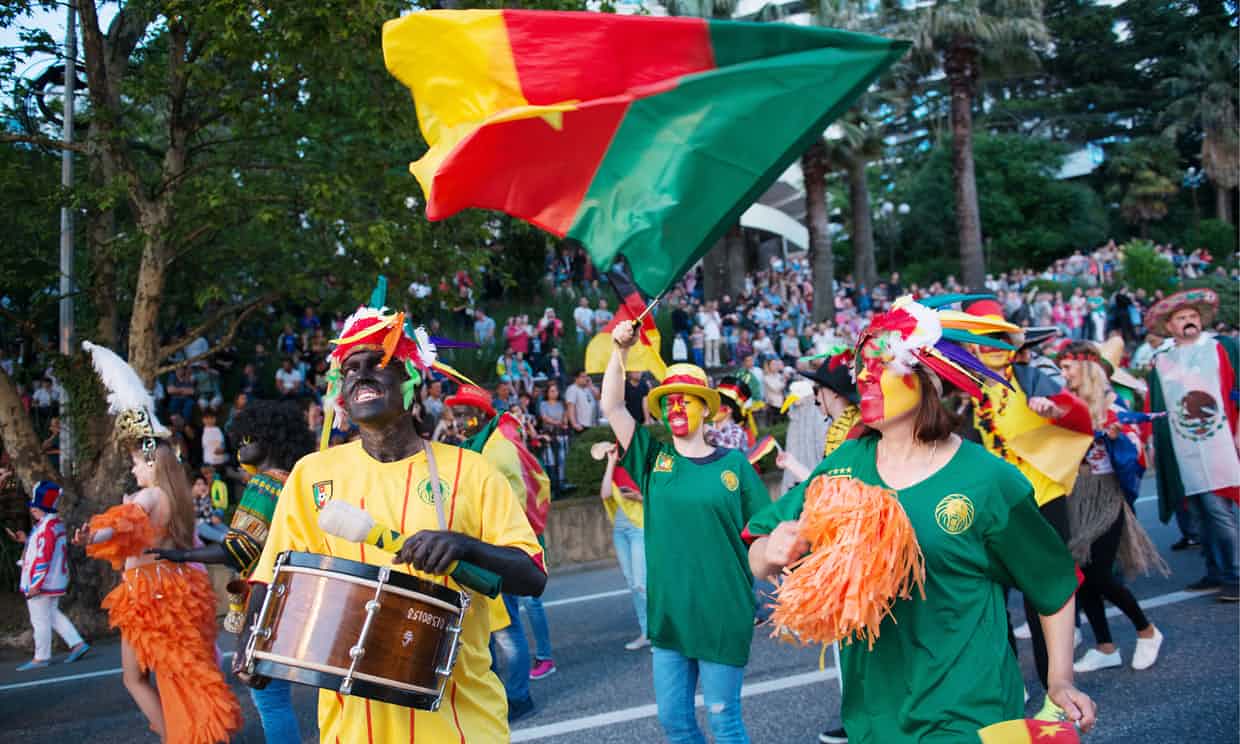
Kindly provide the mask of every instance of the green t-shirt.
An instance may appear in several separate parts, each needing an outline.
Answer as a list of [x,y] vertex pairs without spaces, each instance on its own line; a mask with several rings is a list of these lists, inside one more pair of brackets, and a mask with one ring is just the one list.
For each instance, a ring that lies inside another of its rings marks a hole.
[[[1004,586],[1019,588],[1041,614],[1054,614],[1073,594],[1078,584],[1072,558],[1058,535],[1038,512],[1030,483],[1015,467],[966,440],[948,464],[922,482],[897,492],[914,528],[926,561],[925,597],[896,601],[872,650],[859,643],[842,647],[841,669],[844,681],[842,716],[850,741],[865,744],[976,741],[978,728],[1023,716],[1022,676],[1008,642]],[[768,535],[780,522],[794,520],[802,513],[805,486],[816,476],[856,478],[866,483],[885,486],[876,469],[876,435],[845,442],[816,468],[812,475],[749,523],[750,534]]]
[[747,663],[752,638],[755,603],[747,549],[740,535],[749,519],[772,504],[765,486],[742,451],[719,448],[709,457],[691,458],[677,454],[673,446],[658,442],[639,425],[620,463],[638,485],[644,499],[644,531],[647,571],[648,634],[654,646],[676,651],[690,658],[741,667]]

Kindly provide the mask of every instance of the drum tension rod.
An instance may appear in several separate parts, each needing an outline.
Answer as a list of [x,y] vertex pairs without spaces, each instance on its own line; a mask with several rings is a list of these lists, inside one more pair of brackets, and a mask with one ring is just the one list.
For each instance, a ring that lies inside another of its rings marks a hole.
[[353,676],[359,663],[365,652],[365,644],[373,621],[381,605],[380,600],[385,586],[390,579],[391,567],[386,565],[379,567],[375,596],[365,604],[366,616],[356,642],[349,650],[350,664],[345,676],[340,685],[339,693],[350,696],[353,684]]
[[288,550],[279,554],[275,562],[269,589],[264,596],[259,612],[255,617],[251,628],[251,632],[246,644],[244,662],[243,667],[247,674],[253,674],[255,669],[254,653],[259,639],[267,640],[272,636],[272,629],[267,624],[269,613],[272,607],[273,596],[283,596],[286,587],[277,581],[282,568],[288,557]]

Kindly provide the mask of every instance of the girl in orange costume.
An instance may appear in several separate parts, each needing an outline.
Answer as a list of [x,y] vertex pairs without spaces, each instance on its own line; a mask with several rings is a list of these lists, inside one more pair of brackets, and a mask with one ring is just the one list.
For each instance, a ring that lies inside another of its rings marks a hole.
[[[209,744],[226,740],[243,725],[240,706],[227,685],[216,661],[215,596],[206,573],[200,566],[157,561],[143,552],[150,547],[193,548],[193,508],[187,478],[168,445],[158,444],[151,460],[138,451],[132,452],[133,472],[140,490],[124,497],[124,502],[95,517],[75,534],[74,542],[87,545],[88,556],[110,561],[116,570],[124,566],[122,581],[103,601],[111,626],[121,629],[123,678],[126,688],[150,723],[150,728],[169,744]],[[159,690],[151,684],[150,671],[158,676]]]
[[[123,682],[155,733],[167,744],[209,744],[228,741],[242,726],[241,708],[220,671],[215,648],[216,625],[215,596],[203,566],[159,561],[144,552],[153,547],[190,549],[194,540],[194,510],[186,473],[167,444],[157,439],[168,434],[154,416],[149,395],[132,369],[108,349],[85,343],[109,392],[117,439],[129,445],[139,490],[74,532],[74,543],[85,546],[88,556],[109,561],[115,570],[124,569],[121,582],[103,601],[111,626],[121,630]],[[158,678],[158,691],[149,678],[152,670]]]

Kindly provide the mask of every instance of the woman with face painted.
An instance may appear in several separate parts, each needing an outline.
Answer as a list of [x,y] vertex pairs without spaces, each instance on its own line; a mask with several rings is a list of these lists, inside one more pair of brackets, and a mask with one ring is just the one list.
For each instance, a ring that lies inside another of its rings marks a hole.
[[893,491],[910,521],[925,559],[925,594],[895,600],[871,648],[860,642],[842,646],[841,674],[844,681],[842,717],[850,743],[975,741],[979,728],[1024,716],[1022,677],[1018,663],[1008,647],[1004,586],[1015,585],[1030,597],[1038,611],[1050,651],[1050,695],[1073,722],[1088,730],[1096,718],[1093,701],[1073,687],[1072,653],[1075,571],[1069,551],[1037,511],[1029,481],[1014,467],[952,433],[956,423],[940,401],[946,383],[978,396],[983,384],[1001,384],[958,345],[988,326],[902,298],[889,313],[876,316],[858,343],[856,369],[862,421],[871,430],[864,436],[844,442],[802,483],[749,523],[747,533],[759,536],[750,547],[750,564],[756,576],[770,576],[807,553],[809,543],[800,528],[807,484],[818,477],[849,477]]
[[669,741],[675,744],[705,742],[695,718],[694,693],[700,678],[711,730],[716,742],[734,744],[749,741],[741,715],[740,690],[752,638],[755,601],[742,533],[746,521],[770,503],[766,488],[741,450],[714,447],[704,440],[703,421],[718,411],[720,398],[699,366],[671,364],[661,384],[647,395],[648,408],[672,432],[672,445],[661,444],[627,412],[624,402],[625,357],[636,339],[633,323],[621,323],[611,332],[615,347],[603,379],[601,405],[624,453],[619,463],[631,476],[642,496],[645,539],[648,637],[653,647],[653,676],[659,720]]

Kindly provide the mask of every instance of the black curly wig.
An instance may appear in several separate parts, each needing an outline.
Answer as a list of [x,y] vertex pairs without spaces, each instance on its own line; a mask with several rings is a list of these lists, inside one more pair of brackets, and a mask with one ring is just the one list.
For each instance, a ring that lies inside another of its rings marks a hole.
[[267,451],[267,458],[277,469],[290,470],[299,459],[314,450],[316,444],[301,408],[297,404],[290,402],[251,400],[246,407],[234,414],[228,432],[235,447],[247,438],[263,443]]

